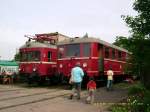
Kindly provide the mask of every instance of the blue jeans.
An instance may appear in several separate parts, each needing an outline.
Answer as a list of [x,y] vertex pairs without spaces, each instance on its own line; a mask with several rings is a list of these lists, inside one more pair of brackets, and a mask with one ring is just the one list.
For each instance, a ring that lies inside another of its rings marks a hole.
[[112,89],[112,84],[113,80],[107,80],[107,89]]
[[75,83],[74,81],[73,85],[72,92],[73,97],[75,93],[77,93],[77,97],[80,98],[81,86],[81,82]]

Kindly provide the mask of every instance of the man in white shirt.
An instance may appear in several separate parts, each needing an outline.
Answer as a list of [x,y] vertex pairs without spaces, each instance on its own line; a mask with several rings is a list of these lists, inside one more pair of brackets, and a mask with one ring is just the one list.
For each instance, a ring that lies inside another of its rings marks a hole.
[[110,68],[107,72],[107,90],[113,89],[112,88],[113,80],[113,76],[114,74],[111,67]]

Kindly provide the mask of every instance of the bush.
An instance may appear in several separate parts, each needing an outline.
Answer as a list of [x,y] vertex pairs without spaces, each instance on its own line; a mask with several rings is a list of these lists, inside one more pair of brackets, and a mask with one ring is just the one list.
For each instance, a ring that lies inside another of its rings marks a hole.
[[136,84],[138,85],[133,86],[130,88],[129,89],[129,97],[126,99],[125,104],[126,105],[114,105],[112,108],[112,112],[150,112],[150,91],[144,88],[145,87],[140,84]]
[[140,84],[134,86],[130,88],[129,89],[128,94],[131,95],[135,95],[144,93],[146,90],[147,89],[143,88],[145,87]]

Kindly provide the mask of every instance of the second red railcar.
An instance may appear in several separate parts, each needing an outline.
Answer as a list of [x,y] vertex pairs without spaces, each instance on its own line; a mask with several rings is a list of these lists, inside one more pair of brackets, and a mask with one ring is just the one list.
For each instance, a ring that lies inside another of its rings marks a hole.
[[96,38],[92,38],[86,37],[80,38],[76,37],[78,38],[73,38],[63,41],[58,44],[58,70],[61,75],[62,75],[64,81],[65,80],[69,79],[71,73],[71,69],[75,66],[76,63],[80,63],[80,64],[84,71],[86,75],[84,76],[87,78],[93,76],[91,77],[95,77],[96,80],[105,80],[106,78],[106,73],[110,66],[111,66],[114,72],[114,76],[117,77],[121,76],[122,77],[126,75],[125,68],[126,68],[128,55],[131,53],[127,51],[128,50],[116,46],[101,40]]

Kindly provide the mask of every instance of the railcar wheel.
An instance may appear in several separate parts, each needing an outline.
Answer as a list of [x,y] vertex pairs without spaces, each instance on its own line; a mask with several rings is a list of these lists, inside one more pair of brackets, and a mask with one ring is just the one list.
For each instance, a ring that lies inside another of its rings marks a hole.
[[40,76],[36,78],[36,80],[39,86],[44,85],[46,82],[46,77],[44,76]]
[[49,79],[49,85],[54,85],[58,84],[58,80],[56,76],[50,76]]
[[29,76],[28,75],[27,81],[28,85],[32,84],[33,83],[33,79]]

